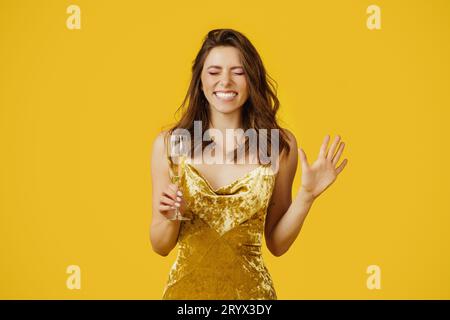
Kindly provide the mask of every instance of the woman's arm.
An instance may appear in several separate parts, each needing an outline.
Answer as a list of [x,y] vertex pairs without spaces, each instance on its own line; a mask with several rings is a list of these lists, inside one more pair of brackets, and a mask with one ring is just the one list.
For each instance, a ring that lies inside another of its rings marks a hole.
[[[160,202],[164,191],[171,188],[171,183],[169,175],[169,167],[166,155],[166,151],[164,141],[164,136],[165,132],[161,132],[156,138],[153,145],[151,165],[152,187],[152,218],[150,232],[150,239],[153,250],[157,253],[163,256],[167,256],[176,245],[180,227],[180,220],[168,220],[160,209]],[[174,195],[177,189],[173,189],[173,193]]]
[[298,149],[295,136],[288,130],[284,129],[289,137],[290,152],[287,157],[284,151],[280,156],[279,167],[271,200],[267,212],[265,227],[265,237],[267,246],[271,253],[276,256],[280,256],[285,253],[296,239],[302,227],[304,221],[313,203],[313,197],[302,189],[299,190],[293,202],[292,201],[292,185],[296,172],[298,161]]
[[[275,256],[280,256],[285,253],[296,239],[301,229],[305,219],[315,199],[327,189],[336,179],[348,162],[347,158],[336,168],[338,162],[345,146],[343,142],[338,146],[340,139],[339,134],[334,140],[329,150],[327,152],[330,136],[326,136],[321,146],[318,158],[312,165],[309,165],[303,149],[298,149],[296,140],[292,133],[287,130],[291,151],[288,156],[281,154],[279,169],[270,205],[267,213],[265,231],[266,242],[269,249]],[[292,183],[295,176],[298,160],[299,150],[302,164],[302,184],[293,202],[291,201]]]

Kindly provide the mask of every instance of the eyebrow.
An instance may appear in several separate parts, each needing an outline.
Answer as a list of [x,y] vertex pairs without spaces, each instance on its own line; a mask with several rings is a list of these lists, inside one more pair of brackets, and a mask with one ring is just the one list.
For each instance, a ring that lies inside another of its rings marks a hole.
[[[217,65],[212,65],[210,66],[206,69],[215,68],[222,69],[222,67]],[[241,66],[234,66],[230,68],[231,70],[239,68],[243,69],[243,67]]]

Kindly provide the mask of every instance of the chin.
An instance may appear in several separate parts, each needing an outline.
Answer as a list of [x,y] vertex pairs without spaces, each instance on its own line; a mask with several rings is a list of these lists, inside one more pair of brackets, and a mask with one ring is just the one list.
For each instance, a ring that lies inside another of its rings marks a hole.
[[217,111],[225,114],[229,114],[235,112],[237,111],[235,110],[239,110],[243,107],[241,106],[231,105],[217,104],[211,106]]

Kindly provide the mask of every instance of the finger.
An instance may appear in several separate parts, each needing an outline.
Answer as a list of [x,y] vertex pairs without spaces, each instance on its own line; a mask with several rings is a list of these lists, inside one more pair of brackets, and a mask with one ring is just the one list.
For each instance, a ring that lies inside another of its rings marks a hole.
[[328,148],[329,139],[330,139],[329,135],[326,135],[321,146],[319,154],[319,158],[325,158],[326,154],[327,146]]
[[171,190],[166,190],[168,191],[163,191],[162,195],[163,197],[167,197],[173,200],[175,200],[176,197]]
[[341,137],[338,135],[337,135],[333,142],[329,151],[326,158],[330,160],[332,160],[333,157],[337,146],[339,142]]
[[169,196],[171,198],[175,200],[176,194],[176,187],[175,189],[174,185],[169,185],[167,189],[163,191],[163,195]]
[[181,207],[182,203],[182,198],[177,196],[176,195],[175,204],[176,206]]
[[340,165],[336,170],[336,171],[337,176],[344,168],[348,162],[348,159],[344,159],[342,163]]
[[162,196],[160,200],[160,203],[163,204],[167,205],[174,206],[176,202],[175,199],[173,199],[168,196]]
[[[171,196],[169,197],[175,200],[180,201],[181,201],[181,200],[183,196],[182,192],[179,189],[176,193],[171,193],[167,195]],[[168,194],[167,193],[164,192],[164,194]],[[172,190],[171,192],[173,192]]]
[[341,155],[345,146],[345,143],[343,142],[342,141],[335,156],[333,157],[332,162],[335,167],[336,165],[339,161]]
[[159,207],[159,211],[162,212],[171,211],[175,209],[174,207],[166,205],[160,205]]
[[173,193],[174,196],[175,194],[181,197],[183,195],[181,190],[180,189],[178,185],[174,184],[170,184],[169,187],[169,188]]
[[177,202],[160,202],[160,205],[164,205],[169,206],[173,208],[177,208],[176,207],[180,208],[181,206],[181,204]]
[[180,208],[185,208],[186,207],[186,203],[183,198],[179,203],[180,203]]

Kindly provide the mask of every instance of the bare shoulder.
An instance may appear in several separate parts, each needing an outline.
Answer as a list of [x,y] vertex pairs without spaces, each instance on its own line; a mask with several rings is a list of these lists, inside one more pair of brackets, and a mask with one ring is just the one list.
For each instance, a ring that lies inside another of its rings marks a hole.
[[167,165],[166,160],[166,137],[168,133],[168,130],[165,130],[158,133],[153,142],[152,153],[152,159],[153,165],[159,168],[161,167],[165,167]]
[[163,130],[156,136],[153,142],[153,150],[157,152],[163,152],[165,149],[165,140],[168,133],[168,130]]

